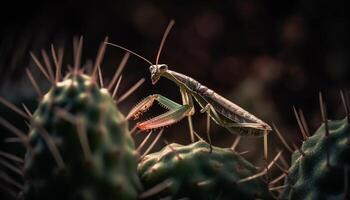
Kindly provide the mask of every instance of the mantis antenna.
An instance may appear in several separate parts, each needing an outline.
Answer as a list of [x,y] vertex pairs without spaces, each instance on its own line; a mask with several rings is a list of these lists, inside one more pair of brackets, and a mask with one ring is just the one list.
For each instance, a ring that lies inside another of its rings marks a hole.
[[[171,20],[167,28],[166,29],[160,44],[159,50],[158,50],[156,58],[156,65],[158,65],[159,58],[161,53],[166,39],[170,31],[175,23],[175,21],[173,20]],[[145,61],[151,65],[153,65],[153,63],[144,57],[124,47],[113,43],[108,42],[104,42],[107,44],[124,50],[140,58]]]
[[158,50],[156,58],[156,65],[158,65],[159,58],[163,47],[166,39],[170,31],[175,23],[175,21],[173,20],[171,20],[167,28],[166,29],[160,44],[159,50]]
[[140,58],[145,61],[151,65],[153,65],[153,63],[149,61],[149,60],[142,56],[124,47],[113,43],[107,42],[105,42],[106,44],[122,49]]

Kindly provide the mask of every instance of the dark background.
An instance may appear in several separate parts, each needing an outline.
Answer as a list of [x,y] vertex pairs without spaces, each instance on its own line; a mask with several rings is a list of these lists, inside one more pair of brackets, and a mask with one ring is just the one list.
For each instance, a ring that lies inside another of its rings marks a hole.
[[[329,118],[336,119],[344,118],[344,112],[339,95],[339,89],[349,88],[349,32],[347,8],[341,1],[321,1],[317,0],[289,1],[226,0],[218,1],[108,1],[86,1],[13,1],[8,5],[2,4],[0,10],[0,95],[18,104],[24,100],[33,111],[35,107],[35,93],[24,74],[24,68],[29,67],[32,71],[38,72],[29,56],[30,50],[40,57],[40,49],[49,50],[51,42],[57,47],[65,47],[65,65],[72,63],[72,37],[84,35],[83,64],[88,59],[94,59],[99,44],[105,36],[109,36],[109,41],[122,45],[141,54],[153,62],[164,30],[171,19],[175,19],[176,23],[167,40],[160,61],[169,65],[170,69],[190,76],[269,123],[275,122],[291,143],[301,144],[301,135],[294,117],[292,106],[303,109],[311,131],[314,132],[321,122],[318,100],[318,92],[322,91],[326,100]],[[168,80],[161,79],[156,86],[151,85],[147,63],[132,55],[123,73],[123,80],[119,92],[119,96],[139,79],[145,76],[146,82],[133,95],[119,105],[125,115],[131,107],[148,94],[160,93],[181,103],[178,88]],[[123,51],[109,46],[102,67],[106,85],[108,83],[123,55]],[[245,155],[259,165],[261,161],[262,139],[244,138],[238,147],[238,151],[251,151]],[[165,130],[164,136],[169,142],[189,143],[187,124],[185,119]],[[223,147],[230,146],[235,137],[219,126],[213,125],[211,132],[214,144]],[[4,129],[0,129],[0,150],[17,153],[20,157],[23,151],[18,145],[4,142],[11,134]],[[0,115],[25,130],[24,124],[20,118],[1,105]],[[197,113],[193,119],[196,131],[205,138],[205,116],[200,114],[197,106]],[[270,152],[275,155],[277,148],[283,148],[273,132],[270,136]],[[47,89],[48,83],[40,73],[34,73],[43,90]],[[156,107],[150,110],[149,117],[165,111]],[[135,138],[137,145],[144,136],[141,135]],[[0,188],[0,200],[5,194]],[[161,141],[156,149],[160,148],[165,144]],[[288,152],[284,155],[289,159]]]

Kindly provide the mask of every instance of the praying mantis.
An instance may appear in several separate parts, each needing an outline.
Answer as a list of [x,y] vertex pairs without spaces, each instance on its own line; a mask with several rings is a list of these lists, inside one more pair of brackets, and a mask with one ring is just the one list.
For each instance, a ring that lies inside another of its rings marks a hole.
[[156,64],[154,64],[145,58],[134,52],[126,48],[119,45],[107,42],[107,44],[117,47],[136,55],[150,64],[149,71],[150,69],[152,84],[156,84],[161,77],[166,78],[173,82],[179,87],[182,98],[182,104],[179,104],[159,94],[150,95],[144,99],[132,108],[127,117],[137,119],[140,115],[148,110],[152,105],[156,101],[168,110],[167,112],[143,122],[137,124],[137,127],[142,130],[149,130],[163,127],[171,125],[187,117],[192,141],[194,141],[193,125],[191,116],[195,113],[193,97],[201,108],[200,113],[207,113],[207,130],[211,119],[219,125],[225,128],[230,132],[236,134],[239,136],[254,136],[258,137],[262,136],[266,137],[267,133],[273,130],[269,125],[242,108],[190,77],[180,73],[170,70],[166,64],[158,64],[160,54],[166,38],[174,24],[174,20],[172,20],[168,26],[165,32],[160,45],[156,59]]

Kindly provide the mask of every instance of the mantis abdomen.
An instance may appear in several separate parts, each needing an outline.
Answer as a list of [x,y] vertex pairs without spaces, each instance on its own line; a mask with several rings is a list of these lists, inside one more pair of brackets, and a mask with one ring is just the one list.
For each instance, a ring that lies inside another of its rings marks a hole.
[[176,80],[184,85],[188,89],[190,93],[194,93],[198,95],[202,98],[208,103],[211,104],[216,111],[227,118],[237,123],[256,123],[268,126],[267,124],[242,108],[220,95],[215,92],[192,78],[183,74],[169,70],[168,71]]

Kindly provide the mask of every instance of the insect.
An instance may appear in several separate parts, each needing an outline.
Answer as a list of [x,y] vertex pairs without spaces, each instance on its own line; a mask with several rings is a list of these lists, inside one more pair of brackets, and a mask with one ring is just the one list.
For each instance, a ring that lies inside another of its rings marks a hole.
[[142,130],[147,130],[171,125],[187,117],[190,129],[191,137],[192,141],[194,139],[193,126],[191,116],[195,113],[193,97],[202,109],[199,111],[202,113],[207,113],[208,122],[210,118],[219,125],[226,128],[229,132],[243,136],[263,136],[272,130],[269,125],[232,102],[208,88],[189,76],[170,70],[166,64],[158,64],[160,54],[166,38],[175,22],[172,19],[166,30],[162,39],[157,55],[155,64],[136,53],[129,50],[122,46],[111,43],[106,43],[108,44],[125,50],[139,57],[147,62],[151,65],[149,68],[151,75],[152,84],[156,84],[161,77],[167,78],[173,82],[179,87],[182,98],[182,104],[179,104],[159,94],[154,94],[147,97],[131,109],[127,117],[137,119],[140,115],[148,110],[152,105],[156,101],[168,110],[167,112],[143,122],[137,124],[137,127]]

